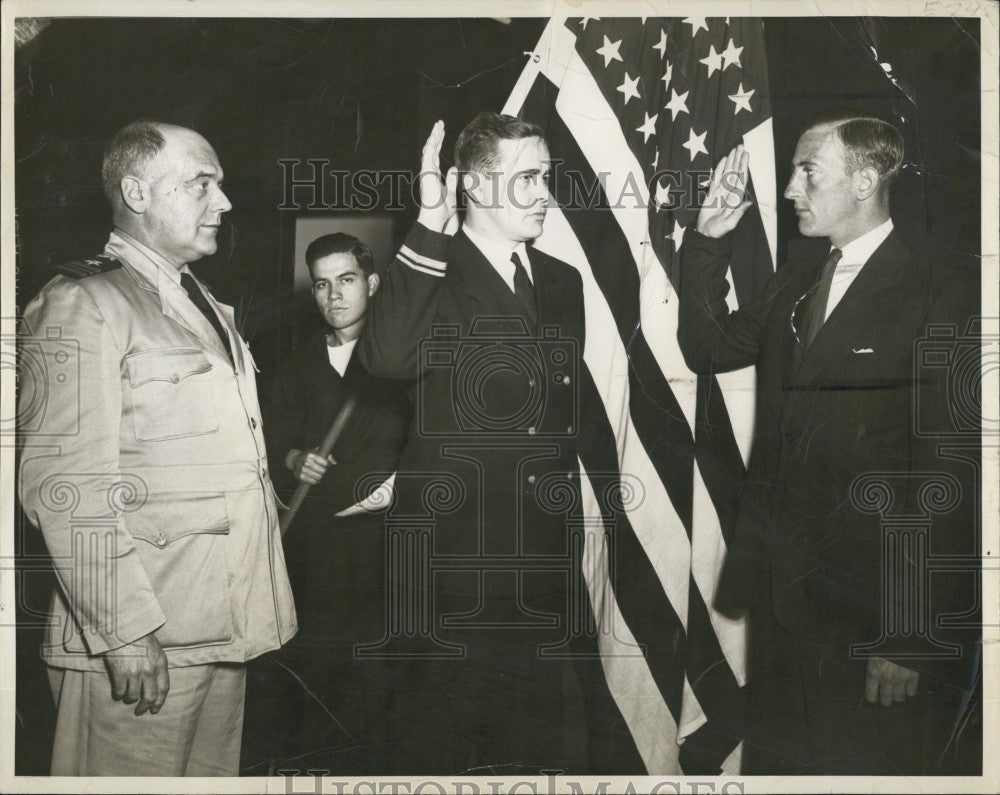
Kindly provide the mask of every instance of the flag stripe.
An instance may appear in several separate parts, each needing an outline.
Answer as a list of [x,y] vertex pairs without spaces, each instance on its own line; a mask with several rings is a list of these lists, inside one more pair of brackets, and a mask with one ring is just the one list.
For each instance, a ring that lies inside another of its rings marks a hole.
[[[612,547],[585,557],[588,593],[602,632],[599,638],[607,680],[649,772],[738,772],[742,685],[745,675],[745,626],[715,613],[711,604],[735,522],[736,487],[744,473],[752,425],[753,370],[697,377],[688,371],[677,347],[676,251],[698,212],[711,167],[742,137],[750,153],[754,205],[741,223],[729,278],[731,309],[755,299],[772,269],[775,238],[773,144],[761,22],[755,19],[551,19],[504,110],[542,124],[555,163],[552,182],[554,197],[566,203],[572,178],[587,190],[583,207],[552,208],[537,246],[578,268],[584,280],[588,336],[584,357],[605,407],[605,457],[584,463],[593,494],[584,500],[587,516],[608,515],[602,501],[611,480],[638,484],[641,498],[614,515]],[[641,645],[646,658],[635,658],[632,640]]]
[[[664,700],[663,692],[651,675],[644,654],[620,612],[617,602],[609,588],[609,572],[622,571],[617,561],[608,559],[608,544],[592,543],[586,548],[583,564],[584,572],[602,572],[604,576],[591,576],[587,578],[588,591],[601,627],[598,638],[602,664],[610,691],[619,708],[647,770],[679,770],[679,748],[673,740],[677,734],[677,722]],[[581,467],[581,490],[584,513],[589,516],[598,515],[597,499],[586,473]]]
[[[547,99],[557,89],[540,75],[525,99],[521,115],[543,126],[550,148],[559,152],[564,167],[582,175],[585,185],[592,185],[599,200],[594,210],[570,208],[563,214],[590,257],[592,272],[614,314],[619,332],[629,351],[630,413],[638,434],[690,538],[692,517],[694,440],[686,420],[662,372],[647,345],[639,323],[639,276],[623,265],[630,255],[617,227],[600,223],[599,213],[609,204],[585,158]],[[621,611],[638,641],[647,647],[647,658],[654,678],[668,688],[663,694],[676,718],[678,714],[677,669],[698,672],[691,688],[708,715],[725,713],[739,689],[714,632],[703,599],[696,589],[689,593],[687,634],[679,620],[666,622],[654,615],[661,610],[673,620],[677,613],[667,604],[651,603],[651,581],[630,576],[617,584],[615,591]],[[624,572],[649,567],[647,553],[632,542],[635,534],[624,528],[618,540]],[[699,638],[697,648],[686,647],[688,633]],[[598,240],[594,230],[605,232]]]
[[[563,213],[587,253],[593,274],[614,316],[619,335],[629,352],[630,411],[638,432],[689,538],[691,527],[691,470],[694,453],[694,439],[683,412],[650,351],[640,326],[639,305],[640,284],[628,246],[620,229],[603,221],[600,210],[609,206],[608,200],[588,162],[564,123],[545,100],[556,88],[543,76],[539,76],[521,108],[522,116],[543,126],[551,149],[559,152],[565,168],[581,175],[584,185],[593,186],[598,198],[596,209],[572,208]],[[570,194],[569,185],[554,185],[556,196]]]
[[724,541],[727,546],[732,542],[737,502],[737,493],[732,484],[741,481],[745,471],[742,455],[736,442],[723,394],[718,382],[714,376],[698,376],[698,420],[696,432],[696,453],[699,471],[712,498]]

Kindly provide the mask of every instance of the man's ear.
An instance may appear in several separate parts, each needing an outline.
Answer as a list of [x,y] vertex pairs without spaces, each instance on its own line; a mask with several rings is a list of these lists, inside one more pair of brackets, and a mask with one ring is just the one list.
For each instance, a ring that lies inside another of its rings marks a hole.
[[122,178],[120,186],[123,202],[136,214],[143,214],[148,206],[150,198],[150,187],[148,182],[140,178],[130,175]]
[[478,205],[483,204],[482,185],[484,176],[475,171],[466,171],[461,173],[461,187],[463,192],[470,198],[472,202]]
[[875,194],[878,189],[880,181],[880,176],[877,170],[874,166],[863,166],[856,171],[854,175],[854,180],[856,195],[860,201],[865,201]]
[[368,296],[371,297],[376,293],[380,285],[380,276],[376,273],[372,273],[367,277],[368,285]]

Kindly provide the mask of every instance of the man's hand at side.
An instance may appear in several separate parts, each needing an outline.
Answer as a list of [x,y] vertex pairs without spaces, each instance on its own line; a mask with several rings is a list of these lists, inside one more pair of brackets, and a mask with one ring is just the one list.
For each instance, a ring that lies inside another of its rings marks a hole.
[[133,714],[139,716],[148,711],[155,715],[162,707],[169,691],[169,676],[166,656],[154,634],[153,632],[122,647],[108,651],[104,656],[111,682],[113,698],[128,704],[137,703]]
[[724,158],[718,164],[711,179],[707,196],[698,216],[696,230],[707,237],[716,238],[721,237],[734,229],[752,203],[744,198],[748,177],[749,154],[745,151],[743,145],[739,144]]
[[458,225],[456,190],[458,175],[455,167],[450,168],[443,180],[440,168],[440,155],[445,133],[443,121],[438,120],[435,124],[423,148],[419,176],[420,210],[417,221],[430,230],[450,235],[457,231]]
[[902,702],[908,697],[916,696],[919,676],[918,672],[903,667],[883,658],[869,658],[866,674],[865,700],[873,704],[879,702],[884,706],[889,706],[896,702]]

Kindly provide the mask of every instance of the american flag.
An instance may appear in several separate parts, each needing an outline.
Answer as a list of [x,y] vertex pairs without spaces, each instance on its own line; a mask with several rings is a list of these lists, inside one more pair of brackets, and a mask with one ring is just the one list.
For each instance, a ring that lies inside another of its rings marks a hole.
[[[584,278],[587,324],[585,358],[603,400],[625,500],[610,543],[592,537],[584,557],[584,569],[608,683],[649,774],[739,772],[746,638],[745,625],[714,612],[711,602],[733,524],[737,488],[745,469],[753,421],[754,376],[752,369],[705,378],[688,371],[677,345],[677,250],[696,217],[712,167],[741,139],[750,152],[751,192],[756,204],[739,228],[731,277],[730,305],[751,300],[773,271],[776,243],[775,176],[772,129],[762,21],[736,18],[587,18],[551,19],[503,110],[542,125],[555,166],[550,188],[554,201],[537,247],[576,267]],[[587,514],[601,516],[597,473],[582,479]]]

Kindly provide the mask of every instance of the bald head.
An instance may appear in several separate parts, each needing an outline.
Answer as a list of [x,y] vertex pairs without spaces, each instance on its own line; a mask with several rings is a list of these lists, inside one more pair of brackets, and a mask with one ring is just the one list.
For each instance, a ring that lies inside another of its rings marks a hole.
[[223,172],[215,151],[203,136],[188,128],[152,121],[137,121],[120,130],[108,145],[102,169],[104,187],[113,208],[115,227],[148,246],[178,267],[215,252],[217,232],[222,215],[232,208],[222,189]]

